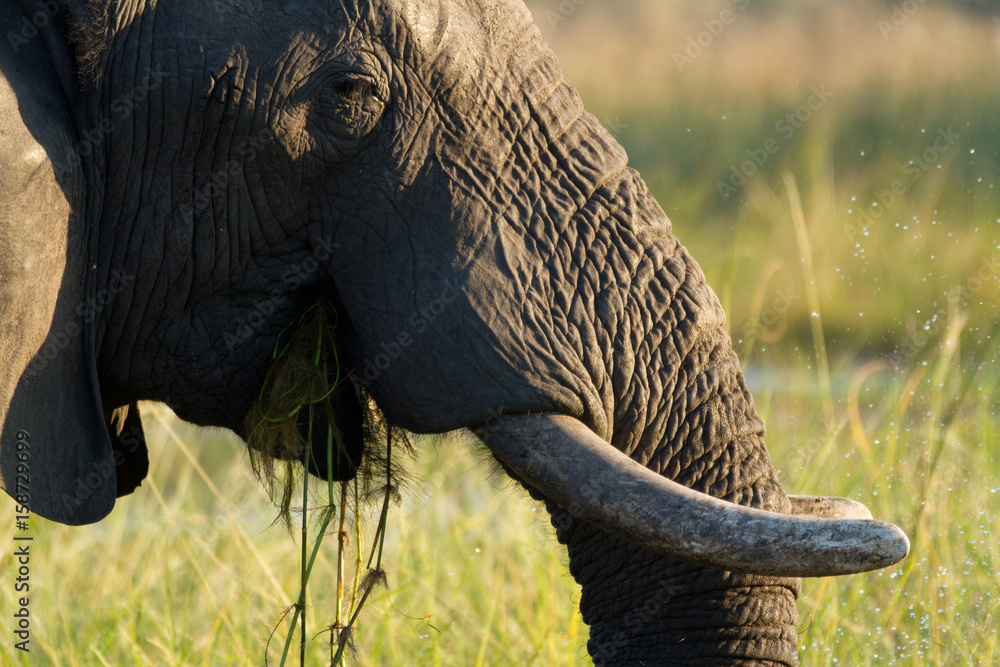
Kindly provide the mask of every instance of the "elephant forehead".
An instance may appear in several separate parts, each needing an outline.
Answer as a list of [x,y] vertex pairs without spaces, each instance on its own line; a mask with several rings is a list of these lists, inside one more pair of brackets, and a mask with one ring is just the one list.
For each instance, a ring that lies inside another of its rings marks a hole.
[[479,69],[482,64],[481,51],[475,47],[483,41],[473,33],[476,26],[471,17],[459,6],[451,2],[443,2],[439,0],[419,0],[403,3],[401,15],[416,48],[425,62],[431,63],[437,74],[446,80],[460,79]]
[[489,62],[506,62],[501,52],[510,49],[511,37],[533,22],[522,3],[502,0],[408,0],[399,5],[399,13],[422,56],[448,78],[463,79],[476,77],[483,74]]
[[411,2],[404,2],[401,7],[401,15],[418,47],[428,55],[433,55],[444,41],[444,37],[450,25],[451,17],[447,4],[436,0],[415,0]]

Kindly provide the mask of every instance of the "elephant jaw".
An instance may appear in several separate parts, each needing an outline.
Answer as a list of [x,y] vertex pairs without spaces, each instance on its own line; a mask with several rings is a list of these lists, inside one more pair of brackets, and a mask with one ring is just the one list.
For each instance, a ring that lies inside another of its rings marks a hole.
[[646,469],[600,438],[578,420],[562,415],[538,414],[534,415],[506,415],[473,430],[497,457],[527,484],[574,515],[618,537],[661,554],[706,567],[742,573],[788,577],[812,577],[842,575],[879,569],[899,562],[908,554],[909,544],[903,532],[892,524],[871,520],[866,507],[852,500],[832,498],[792,497],[793,516],[744,507],[702,494]]

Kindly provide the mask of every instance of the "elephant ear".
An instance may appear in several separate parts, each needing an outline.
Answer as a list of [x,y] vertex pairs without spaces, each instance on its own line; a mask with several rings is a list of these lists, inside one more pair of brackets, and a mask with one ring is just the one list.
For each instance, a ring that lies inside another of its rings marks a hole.
[[[100,304],[88,291],[87,262],[88,235],[81,215],[82,181],[77,169],[60,163],[60,157],[71,153],[74,134],[66,90],[53,70],[48,40],[37,39],[24,44],[17,55],[0,49],[0,208],[0,485],[21,505],[42,516],[69,525],[95,522],[110,513],[119,491],[130,492],[145,474],[145,446],[137,411],[118,412],[120,428],[111,431],[101,400],[97,377],[93,321]],[[0,34],[6,32],[10,12],[0,11]],[[116,461],[123,462],[124,479],[119,481]]]

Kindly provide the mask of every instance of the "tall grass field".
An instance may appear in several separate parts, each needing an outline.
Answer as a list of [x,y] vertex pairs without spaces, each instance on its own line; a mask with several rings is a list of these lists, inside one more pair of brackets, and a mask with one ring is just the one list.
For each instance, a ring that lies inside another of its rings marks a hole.
[[[769,451],[788,492],[847,496],[867,503],[875,516],[901,525],[911,539],[911,555],[900,565],[867,575],[805,580],[798,607],[801,665],[1000,665],[1000,112],[1000,22],[976,4],[844,2],[535,0],[529,6],[586,104],[625,147],[727,309],[730,332],[767,429]],[[6,665],[277,665],[289,621],[281,617],[298,595],[300,536],[273,522],[277,512],[253,475],[244,444],[225,432],[191,427],[157,404],[141,406],[151,457],[150,477],[102,523],[74,529],[31,517],[27,531],[17,529],[13,501],[0,501],[0,662]],[[377,591],[361,614],[352,665],[587,666],[587,629],[577,611],[579,593],[543,508],[491,468],[469,435],[418,438],[401,504],[390,511],[384,558],[389,587]],[[308,594],[308,665],[330,664],[329,631],[336,603],[336,539],[318,556]],[[30,535],[30,654],[14,649],[15,537]]]

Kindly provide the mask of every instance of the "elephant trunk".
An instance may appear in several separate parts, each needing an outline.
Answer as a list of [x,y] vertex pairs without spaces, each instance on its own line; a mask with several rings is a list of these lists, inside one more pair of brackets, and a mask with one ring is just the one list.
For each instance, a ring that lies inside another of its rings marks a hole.
[[[795,578],[739,573],[699,566],[670,549],[653,549],[612,526],[601,525],[580,508],[584,503],[561,499],[543,482],[535,495],[545,499],[559,541],[568,547],[570,571],[583,589],[579,609],[590,630],[588,649],[596,665],[797,665],[796,602],[801,582]],[[633,380],[642,387],[614,393],[629,403],[617,406],[615,424],[608,449],[616,449],[653,473],[687,488],[741,505],[776,512],[788,512],[791,506],[771,468],[749,397],[738,380],[739,367],[720,349],[725,339],[717,331],[697,336],[688,350],[680,350],[684,333],[662,336],[660,347]],[[673,515],[678,506],[652,495],[635,507],[643,514],[661,515],[662,524],[685,524],[703,537],[708,527]],[[579,481],[585,497],[591,480],[607,481],[605,473],[597,471]],[[599,506],[618,498],[597,492]],[[527,471],[507,464],[524,482]],[[741,538],[740,534],[718,535],[720,540]],[[630,486],[616,481],[610,484],[611,490]],[[500,420],[489,430],[502,431]],[[686,328],[682,319],[674,329]],[[736,547],[729,554],[741,556]]]
[[[581,291],[593,293],[594,322],[565,321],[572,328],[593,330],[603,349],[585,353],[606,363],[591,377],[603,404],[578,417],[585,424],[563,417],[504,416],[476,430],[500,461],[538,497],[546,500],[559,541],[568,546],[571,572],[582,586],[581,613],[592,629],[588,647],[597,665],[754,664],[797,664],[795,623],[799,576],[821,576],[884,567],[906,555],[906,539],[894,526],[861,520],[843,522],[791,517],[790,513],[863,518],[862,510],[837,501],[789,500],[780,485],[763,441],[764,427],[756,413],[723,322],[723,312],[698,266],[671,233],[670,223],[635,171],[626,169],[604,181],[587,207],[609,212],[598,224],[597,238],[615,239],[598,265],[578,269],[589,281]],[[594,229],[593,215],[573,226]]]
[[[596,528],[549,503],[559,540],[568,545],[571,570],[582,586],[581,612],[591,627],[589,648],[597,665],[651,664],[797,665],[796,604],[801,582],[795,578],[752,572],[746,574],[694,565],[691,558],[657,553]],[[693,260],[678,245],[679,284],[669,304],[658,318],[662,332],[620,394],[627,399],[617,410],[611,444],[650,470],[683,486],[735,504],[775,513],[789,512],[792,506],[777,480],[763,441],[764,428],[755,412],[727,334],[722,328],[721,311]],[[741,533],[721,536],[736,541]]]

